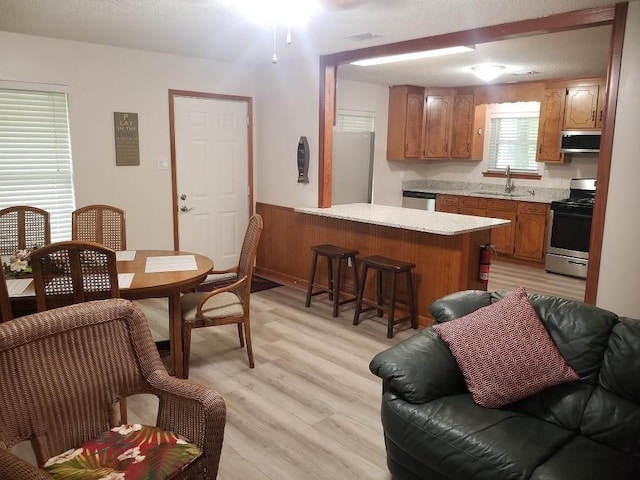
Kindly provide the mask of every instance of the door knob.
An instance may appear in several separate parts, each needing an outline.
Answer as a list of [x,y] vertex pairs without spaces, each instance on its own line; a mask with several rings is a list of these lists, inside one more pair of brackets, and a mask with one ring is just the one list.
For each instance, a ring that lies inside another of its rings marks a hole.
[[187,212],[191,211],[194,207],[187,207],[186,205],[182,205],[181,207],[180,205],[180,211],[183,212]]

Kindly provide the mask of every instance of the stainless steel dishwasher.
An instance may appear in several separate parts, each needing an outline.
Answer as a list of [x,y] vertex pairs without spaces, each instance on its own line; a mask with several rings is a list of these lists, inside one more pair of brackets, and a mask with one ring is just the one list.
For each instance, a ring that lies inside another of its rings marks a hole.
[[422,210],[435,211],[436,198],[436,194],[419,191],[403,190],[403,199],[402,206],[408,208],[418,209]]

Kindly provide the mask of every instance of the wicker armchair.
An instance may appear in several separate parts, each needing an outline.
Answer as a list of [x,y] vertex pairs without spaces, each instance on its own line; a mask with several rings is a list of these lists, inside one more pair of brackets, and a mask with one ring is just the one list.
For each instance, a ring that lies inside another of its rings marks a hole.
[[254,361],[251,341],[250,318],[250,298],[252,277],[259,239],[263,228],[262,216],[255,214],[250,219],[244,237],[238,265],[226,270],[213,271],[210,273],[236,273],[236,280],[232,284],[214,290],[210,292],[194,292],[185,294],[181,297],[180,304],[182,320],[183,358],[183,369],[184,377],[188,378],[189,372],[191,337],[191,330],[195,328],[208,327],[222,325],[237,324],[240,346],[244,347],[246,336],[246,345],[250,369],[254,367]]
[[[42,468],[47,459],[81,445],[117,425],[117,404],[121,396],[142,393],[154,394],[160,399],[156,427],[181,435],[201,449],[202,455],[175,478],[216,478],[222,445],[226,414],[224,399],[219,393],[202,385],[171,377],[163,366],[145,317],[141,310],[130,301],[122,299],[111,299],[84,303],[24,316],[0,325],[0,464],[0,478],[13,480],[51,478]],[[27,440],[32,442],[38,468],[8,451],[15,445]]]
[[126,250],[126,220],[125,211],[116,207],[107,205],[89,205],[77,209],[72,212],[72,240],[83,241],[97,242],[117,251],[122,250]]
[[33,248],[35,246],[39,247],[51,243],[50,234],[50,217],[49,212],[35,207],[25,206],[14,206],[0,210],[0,255],[11,255],[19,249]]

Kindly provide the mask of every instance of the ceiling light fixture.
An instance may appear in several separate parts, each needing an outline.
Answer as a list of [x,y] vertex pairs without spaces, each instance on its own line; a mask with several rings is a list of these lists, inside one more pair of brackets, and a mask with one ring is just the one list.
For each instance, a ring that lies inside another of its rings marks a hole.
[[472,72],[479,78],[486,82],[488,82],[494,79],[500,75],[504,71],[506,67],[501,65],[496,65],[484,64],[471,67]]
[[364,60],[359,60],[351,63],[351,65],[358,65],[362,67],[369,67],[373,65],[382,65],[387,63],[404,62],[410,60],[418,60],[422,58],[437,57],[441,55],[450,55],[456,53],[469,52],[475,49],[471,47],[458,46],[456,47],[440,48],[436,50],[426,50],[422,52],[405,53],[398,55],[392,55],[385,57],[368,58]]
[[432,57],[473,51],[476,47],[460,46],[455,46],[446,48],[409,53],[390,56],[372,58],[351,62],[352,65],[365,66],[369,66],[385,64],[426,58]]
[[268,1],[262,0],[224,0],[228,6],[240,12],[242,16],[259,25],[270,25],[273,32],[273,50],[272,63],[277,63],[276,44],[277,26],[286,26],[287,31],[286,42],[289,46],[292,42],[291,27],[304,25],[312,16],[323,10],[346,10],[358,7],[371,0],[272,0]]

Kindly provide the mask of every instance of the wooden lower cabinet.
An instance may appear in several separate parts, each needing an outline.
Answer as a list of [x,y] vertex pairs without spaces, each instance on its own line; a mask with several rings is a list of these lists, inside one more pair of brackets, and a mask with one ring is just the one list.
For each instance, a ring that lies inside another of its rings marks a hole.
[[461,197],[453,195],[444,195],[438,194],[436,197],[436,211],[440,212],[451,213],[459,213],[459,201]]
[[510,224],[500,227],[492,229],[491,234],[491,242],[498,253],[513,255],[515,246],[515,236],[517,217],[517,202],[509,200],[491,200],[487,201],[486,217],[510,220]]
[[544,204],[523,202],[519,202],[518,207],[515,240],[514,257],[531,260],[542,261],[544,256],[549,205]]
[[477,216],[486,217],[487,202],[487,198],[475,197],[464,197],[464,196],[460,198],[459,205],[459,213],[465,215],[472,215]]
[[480,216],[510,220],[511,224],[491,229],[491,243],[494,247],[496,252],[521,259],[539,262],[543,261],[545,249],[549,208],[548,204],[499,199],[489,199],[481,197],[472,197],[453,195],[442,195],[438,194],[436,198],[436,211],[441,212]]

